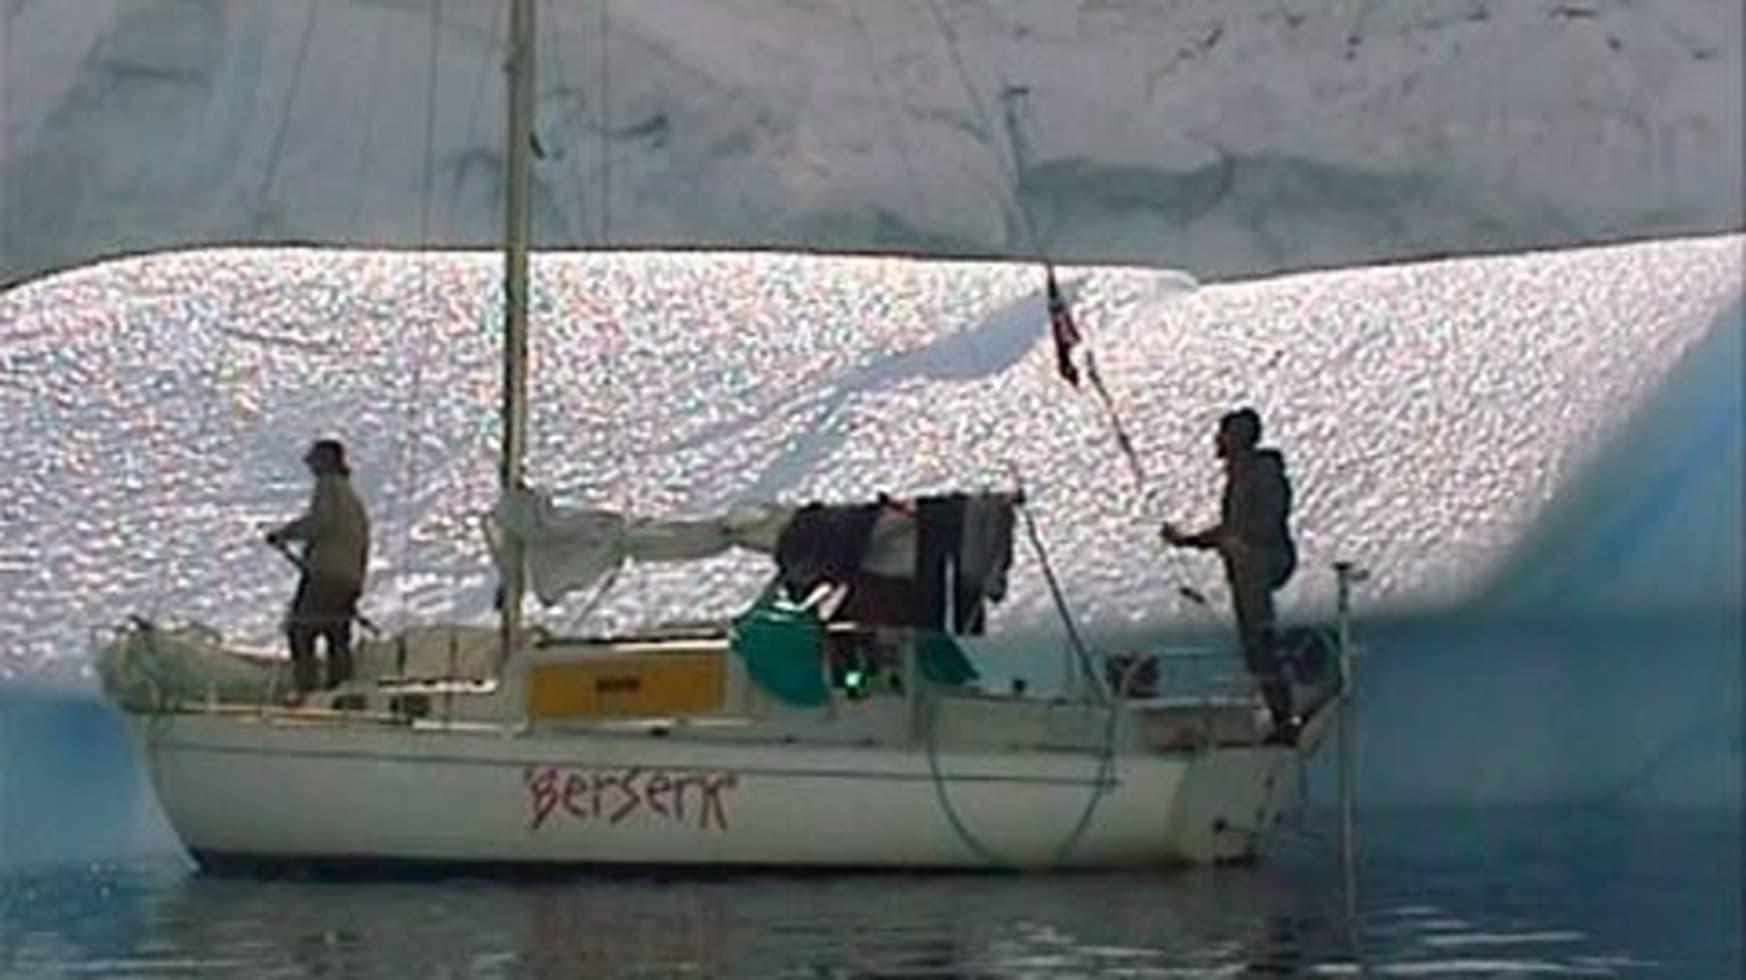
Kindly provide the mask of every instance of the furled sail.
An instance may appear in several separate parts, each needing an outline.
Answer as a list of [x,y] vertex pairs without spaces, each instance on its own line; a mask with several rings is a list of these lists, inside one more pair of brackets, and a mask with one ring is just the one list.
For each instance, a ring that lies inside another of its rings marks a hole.
[[548,606],[600,584],[627,562],[696,562],[740,548],[773,556],[781,585],[797,600],[824,583],[848,587],[844,618],[962,632],[981,632],[985,604],[1003,598],[1012,557],[1013,512],[1018,499],[1010,493],[950,494],[902,500],[882,496],[871,502],[796,506],[772,503],[742,505],[717,516],[670,518],[638,517],[603,508],[562,506],[545,490],[522,488],[499,499],[490,527],[491,550],[500,570],[519,552],[530,591]]

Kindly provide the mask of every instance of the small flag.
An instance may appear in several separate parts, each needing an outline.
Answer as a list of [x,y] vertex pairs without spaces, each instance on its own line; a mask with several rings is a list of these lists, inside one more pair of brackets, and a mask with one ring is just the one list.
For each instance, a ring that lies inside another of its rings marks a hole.
[[1071,385],[1078,387],[1080,379],[1079,372],[1072,359],[1072,349],[1081,342],[1081,336],[1073,320],[1071,312],[1059,288],[1052,265],[1046,267],[1047,273],[1047,300],[1050,323],[1056,353],[1058,373]]

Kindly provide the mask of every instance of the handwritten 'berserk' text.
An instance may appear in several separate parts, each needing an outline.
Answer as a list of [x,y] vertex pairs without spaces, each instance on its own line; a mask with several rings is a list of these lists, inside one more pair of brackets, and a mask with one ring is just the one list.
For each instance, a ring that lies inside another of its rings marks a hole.
[[529,765],[523,771],[531,830],[538,830],[554,815],[566,815],[580,821],[600,821],[613,826],[631,818],[661,820],[694,825],[699,830],[727,830],[730,824],[726,801],[738,784],[736,773],[719,771],[619,769],[588,769]]

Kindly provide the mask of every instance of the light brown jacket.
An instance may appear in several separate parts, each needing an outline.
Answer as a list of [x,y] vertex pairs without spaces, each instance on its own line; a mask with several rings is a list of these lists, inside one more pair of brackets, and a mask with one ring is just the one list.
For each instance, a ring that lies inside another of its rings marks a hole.
[[285,541],[305,541],[304,565],[309,574],[351,583],[361,591],[368,564],[370,541],[370,524],[366,510],[345,476],[329,472],[317,478],[311,502],[305,514],[283,526],[277,533]]

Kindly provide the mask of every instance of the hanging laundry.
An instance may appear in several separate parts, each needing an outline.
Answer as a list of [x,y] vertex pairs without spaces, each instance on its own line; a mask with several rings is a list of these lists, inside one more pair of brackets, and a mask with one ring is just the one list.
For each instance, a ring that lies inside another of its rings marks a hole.
[[847,598],[833,616],[834,620],[870,625],[900,627],[921,627],[918,612],[920,608],[916,583],[908,577],[898,578],[863,572],[849,580]]
[[949,595],[955,594],[956,570],[962,538],[965,498],[961,493],[945,496],[923,498],[917,501],[917,538],[915,575],[918,607],[917,613],[918,625],[925,629],[940,630],[947,628],[946,614]]
[[967,498],[965,503],[954,596],[954,629],[961,634],[981,635],[986,629],[986,603],[1000,601],[1005,595],[1006,579],[1012,560],[1012,545],[1015,520],[1015,500],[1010,494],[985,494]]
[[828,506],[815,503],[801,508],[782,531],[776,546],[776,557],[784,585],[791,599],[801,600],[821,582],[846,583],[859,572],[878,513],[880,505],[874,504]]

